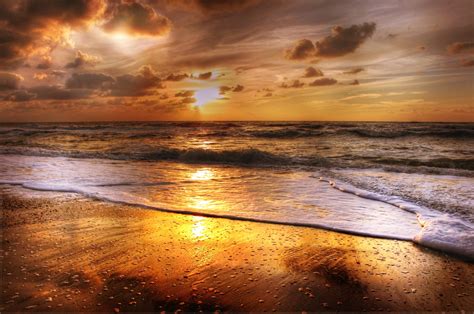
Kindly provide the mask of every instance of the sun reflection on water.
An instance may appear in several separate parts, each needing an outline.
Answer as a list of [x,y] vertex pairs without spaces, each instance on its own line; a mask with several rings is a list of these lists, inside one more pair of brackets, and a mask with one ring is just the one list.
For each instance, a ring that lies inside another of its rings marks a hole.
[[201,169],[200,169],[195,172],[191,173],[190,178],[191,180],[196,181],[207,181],[213,179],[215,175],[214,176],[214,172],[211,169],[205,168]]

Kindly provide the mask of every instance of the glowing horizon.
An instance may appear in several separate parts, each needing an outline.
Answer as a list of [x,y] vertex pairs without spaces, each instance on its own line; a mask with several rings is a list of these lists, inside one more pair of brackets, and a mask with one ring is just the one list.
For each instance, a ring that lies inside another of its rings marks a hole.
[[474,46],[472,40],[474,33],[470,1],[434,2],[421,0],[402,4],[396,1],[328,2],[238,0],[230,2],[210,1],[137,1],[73,0],[63,4],[23,0],[16,3],[7,1],[1,8],[6,12],[0,19],[3,37],[12,39],[1,43],[4,51],[0,58],[0,122],[119,121],[283,121],[367,121],[474,122],[473,84]]

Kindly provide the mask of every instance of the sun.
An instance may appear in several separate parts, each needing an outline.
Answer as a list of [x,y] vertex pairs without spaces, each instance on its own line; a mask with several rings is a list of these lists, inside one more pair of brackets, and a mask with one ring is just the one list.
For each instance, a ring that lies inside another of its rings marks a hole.
[[198,90],[195,92],[195,96],[196,100],[195,106],[199,107],[216,100],[220,98],[219,89],[216,87],[211,87],[213,88],[209,88]]

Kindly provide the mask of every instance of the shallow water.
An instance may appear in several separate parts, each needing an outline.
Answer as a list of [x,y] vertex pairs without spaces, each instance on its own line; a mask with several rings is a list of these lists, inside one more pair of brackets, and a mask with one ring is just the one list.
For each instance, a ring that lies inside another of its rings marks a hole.
[[108,201],[130,204],[147,208],[229,218],[316,227],[355,234],[415,241],[419,244],[474,258],[474,217],[473,178],[474,128],[473,124],[273,123],[227,123],[142,123],[1,125],[0,130],[0,183],[18,185],[28,189],[78,193],[86,196]]

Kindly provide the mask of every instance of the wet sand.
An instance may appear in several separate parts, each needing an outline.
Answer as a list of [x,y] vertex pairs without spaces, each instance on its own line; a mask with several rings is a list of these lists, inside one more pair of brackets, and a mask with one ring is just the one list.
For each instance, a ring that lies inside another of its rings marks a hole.
[[22,196],[7,187],[0,191],[2,242],[0,258],[2,273],[0,311],[82,311],[123,312],[178,311],[388,311],[472,311],[474,307],[474,265],[453,257],[417,246],[409,242],[367,238],[308,228],[172,214],[94,201],[72,195],[60,196],[49,192],[31,193]]

